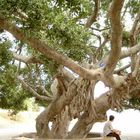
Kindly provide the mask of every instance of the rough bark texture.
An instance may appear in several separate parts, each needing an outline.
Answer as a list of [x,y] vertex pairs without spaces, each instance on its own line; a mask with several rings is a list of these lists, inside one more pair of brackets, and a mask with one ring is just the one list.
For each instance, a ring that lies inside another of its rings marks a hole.
[[89,109],[82,114],[78,121],[73,128],[69,134],[68,138],[81,138],[86,137],[89,132],[91,129],[94,123],[95,124],[96,122],[105,121],[106,119],[106,112],[109,108],[109,104],[107,104],[108,102],[108,96],[109,95],[105,94],[103,95],[94,101],[91,101],[95,103],[91,103],[93,104],[89,106]]
[[57,116],[53,122],[51,123],[53,123],[51,131],[52,131],[54,138],[66,138],[68,134],[68,130],[70,122],[70,117],[68,111],[68,106],[64,107],[66,108],[61,112],[62,113],[58,115],[60,116]]
[[[42,131],[39,131],[43,129],[43,130],[48,126],[50,121],[53,121],[59,119],[59,118],[63,113],[66,105],[67,107],[68,105],[68,114],[71,119],[75,117],[81,116],[80,115],[80,113],[86,109],[89,101],[90,97],[86,97],[91,94],[88,93],[90,93],[89,90],[85,90],[90,88],[90,82],[87,82],[87,80],[83,80],[83,78],[78,78],[76,79],[71,81],[71,82],[69,85],[67,90],[66,91],[62,90],[61,89],[62,85],[60,85],[58,83],[58,87],[60,88],[57,93],[57,95],[56,97],[43,113],[40,114],[37,119],[37,125],[38,135],[42,137],[46,137],[46,134],[42,133]],[[62,120],[62,124],[66,124],[63,121],[65,121],[65,119]],[[44,117],[45,115],[45,119],[46,120],[42,119],[42,116]],[[47,137],[51,136],[52,138],[52,133],[50,136],[50,133]],[[82,97],[83,94],[85,97],[86,98]],[[76,99],[80,101],[76,102]],[[58,94],[61,93],[62,95]],[[86,93],[87,95],[87,96],[85,95]],[[80,98],[81,95],[82,98]],[[82,104],[79,104],[80,102]],[[50,132],[53,133],[53,131]],[[78,104],[76,104],[77,102]],[[67,117],[66,115],[65,117]],[[41,121],[43,120],[43,122]],[[79,96],[76,96],[77,95]],[[60,124],[60,121],[59,122]]]
[[[78,120],[77,122],[69,133],[65,131],[61,131],[60,129],[57,129],[62,125],[61,129],[63,130],[67,130],[69,124],[70,118],[67,116],[71,116],[75,117],[75,114],[70,114],[72,115],[66,114],[69,112],[65,112],[64,115],[65,116],[60,117],[60,111],[63,115],[64,110],[60,110],[60,104],[57,104],[57,106],[58,107],[54,108],[59,110],[58,112],[52,111],[54,112],[58,115],[55,116],[54,113],[51,119],[54,115],[55,117],[55,121],[47,119],[46,116],[50,117],[49,116],[48,114],[52,112],[51,111],[49,107],[37,118],[37,131],[39,136],[44,137],[54,138],[57,136],[54,134],[59,134],[57,135],[61,138],[82,138],[87,136],[93,125],[97,122],[101,122],[106,120],[106,111],[110,108],[114,109],[121,110],[121,104],[123,100],[129,97],[129,95],[130,89],[134,89],[138,84],[138,82],[135,77],[134,79],[131,74],[126,77],[125,82],[118,87],[111,90],[105,93],[98,98],[94,100],[94,99],[88,101],[88,107],[87,107],[80,111],[80,115],[76,116],[76,119],[78,116]],[[46,126],[44,127],[46,128],[41,127],[43,122],[43,124],[48,126],[48,122],[50,121],[54,123],[53,129],[52,127],[50,130],[47,130]],[[79,93],[76,90],[76,89],[71,92],[70,91],[69,94],[73,94],[72,92],[74,92],[77,93],[75,95]],[[77,109],[73,109],[78,113],[79,108],[75,108]],[[71,101],[71,105],[72,103],[73,105],[72,101],[74,100],[74,96]],[[59,123],[60,123],[58,127],[57,126],[56,122]],[[66,108],[70,106],[67,106],[70,102],[68,103],[68,101],[66,107]],[[44,134],[44,130],[48,131],[46,132]],[[79,81],[77,86],[80,85]],[[55,102],[54,102],[51,104],[55,104]],[[64,118],[66,117],[67,119]],[[57,133],[53,133],[54,132],[55,132]]]

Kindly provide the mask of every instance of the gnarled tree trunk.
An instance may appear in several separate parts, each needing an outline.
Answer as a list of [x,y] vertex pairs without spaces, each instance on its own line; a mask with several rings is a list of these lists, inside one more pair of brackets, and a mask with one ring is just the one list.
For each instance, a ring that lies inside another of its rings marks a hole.
[[[70,90],[67,90],[66,95],[61,95],[58,100],[59,100],[57,105],[57,101],[53,101],[49,107],[43,112],[39,115],[36,122],[37,132],[37,133],[39,137],[55,138],[83,138],[87,136],[91,129],[93,125],[97,122],[101,122],[106,120],[106,112],[109,108],[116,109],[121,109],[121,105],[122,101],[128,97],[131,88],[133,89],[137,86],[138,82],[130,73],[126,78],[125,83],[123,83],[118,87],[110,90],[102,95],[96,99],[93,99],[91,92],[90,94],[91,87],[90,83],[94,83],[87,80],[82,79],[84,78],[78,78],[73,81],[68,88]],[[70,121],[74,118],[78,118],[78,120],[76,124],[75,124],[70,132],[68,131],[68,127],[70,123]],[[49,122],[52,122],[52,127],[49,127]],[[85,99],[82,98],[84,98],[83,94],[87,95]],[[87,96],[90,96],[89,101],[87,97]],[[67,97],[67,101],[65,97],[65,100],[63,96]],[[62,100],[63,104],[59,104]],[[80,102],[81,102],[81,107],[80,104],[76,104]],[[83,85],[84,87],[82,91],[82,89]],[[70,100],[68,100],[69,98],[70,96]]]

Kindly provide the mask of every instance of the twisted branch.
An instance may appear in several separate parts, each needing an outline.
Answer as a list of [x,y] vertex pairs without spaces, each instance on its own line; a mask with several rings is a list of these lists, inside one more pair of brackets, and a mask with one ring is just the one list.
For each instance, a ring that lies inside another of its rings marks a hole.
[[85,27],[89,27],[95,22],[98,15],[99,8],[100,4],[100,0],[95,0],[95,7],[91,15],[87,21],[87,22],[85,26]]

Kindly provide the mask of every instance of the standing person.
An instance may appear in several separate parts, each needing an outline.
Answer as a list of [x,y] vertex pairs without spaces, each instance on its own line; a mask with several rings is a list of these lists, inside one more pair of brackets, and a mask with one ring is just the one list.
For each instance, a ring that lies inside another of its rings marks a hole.
[[112,123],[115,117],[112,115],[109,116],[109,121],[106,122],[103,129],[103,135],[107,137],[115,137],[116,139],[117,140],[121,140],[120,136],[121,132],[121,131],[114,129],[113,128]]

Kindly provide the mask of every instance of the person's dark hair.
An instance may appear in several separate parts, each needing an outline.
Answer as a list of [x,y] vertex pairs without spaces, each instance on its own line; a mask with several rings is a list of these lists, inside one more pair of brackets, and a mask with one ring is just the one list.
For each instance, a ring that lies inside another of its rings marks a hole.
[[113,121],[115,117],[112,115],[110,115],[109,118],[110,121]]

